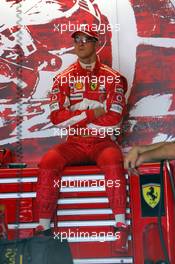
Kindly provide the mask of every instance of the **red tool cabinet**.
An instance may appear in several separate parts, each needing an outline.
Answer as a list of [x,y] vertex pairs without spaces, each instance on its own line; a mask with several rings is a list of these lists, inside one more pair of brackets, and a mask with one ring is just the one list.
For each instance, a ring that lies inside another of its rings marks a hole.
[[[150,258],[156,261],[158,257],[162,257],[157,228],[157,219],[156,212],[149,216],[158,204],[149,206],[144,200],[142,188],[149,193],[150,191],[149,187],[155,188],[151,192],[152,197],[156,196],[159,188],[159,181],[157,180],[160,170],[160,164],[147,164],[140,167],[141,176],[133,175],[128,176],[127,171],[125,176],[127,179],[127,207],[126,212],[127,218],[127,222],[130,227],[130,234],[128,240],[128,252],[124,255],[112,252],[111,243],[116,237],[110,234],[113,230],[114,218],[107,199],[105,188],[103,184],[94,185],[94,181],[103,183],[104,176],[100,169],[95,166],[89,166],[69,167],[65,169],[62,178],[64,185],[58,198],[57,223],[58,227],[55,231],[67,236],[70,244],[75,264],[92,264],[127,263],[142,264],[146,258]],[[20,233],[21,237],[31,236],[38,220],[35,200],[36,194],[36,185],[38,172],[37,168],[27,168],[23,169],[0,169],[0,204],[4,204],[6,208],[6,215],[9,229],[8,234],[9,238],[13,238],[15,234],[16,220],[16,212],[18,204],[20,205],[19,211]],[[175,230],[174,224],[175,216],[173,198],[167,170],[165,165],[163,178],[164,194],[163,200],[164,204],[162,220],[165,237],[171,264],[175,264],[175,259],[173,253]],[[145,202],[148,207],[144,210]],[[67,181],[72,184],[66,186]]]

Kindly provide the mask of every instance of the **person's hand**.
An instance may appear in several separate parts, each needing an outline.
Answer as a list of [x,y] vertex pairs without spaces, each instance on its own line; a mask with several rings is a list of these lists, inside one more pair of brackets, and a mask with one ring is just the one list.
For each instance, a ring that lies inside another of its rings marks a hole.
[[97,118],[105,114],[105,112],[104,108],[100,107],[95,109],[94,108],[94,112],[95,118]]
[[136,159],[135,168],[137,168],[146,161],[145,156],[147,153],[145,153],[147,152],[140,154],[137,160]]
[[137,167],[138,166],[139,156],[139,147],[136,146],[132,148],[128,153],[124,159],[124,168],[127,169],[132,169]]

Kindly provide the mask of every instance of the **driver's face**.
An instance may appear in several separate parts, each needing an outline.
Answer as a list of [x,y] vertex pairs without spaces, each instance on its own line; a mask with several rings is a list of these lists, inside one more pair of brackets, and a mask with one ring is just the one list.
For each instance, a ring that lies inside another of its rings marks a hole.
[[86,59],[90,58],[94,55],[96,54],[96,40],[95,42],[94,38],[90,37],[83,33],[77,33],[74,38],[74,42],[75,52],[77,56],[81,59]]

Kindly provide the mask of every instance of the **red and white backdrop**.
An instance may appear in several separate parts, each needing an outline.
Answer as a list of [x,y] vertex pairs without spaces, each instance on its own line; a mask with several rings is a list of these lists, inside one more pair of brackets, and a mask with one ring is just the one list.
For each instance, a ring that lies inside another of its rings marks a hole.
[[[128,100],[128,114],[125,119],[123,130],[123,147],[126,149],[134,144],[143,144],[165,140],[171,140],[175,138],[175,37],[175,0],[63,0],[0,0],[0,146],[15,149],[18,140],[17,133],[17,115],[19,115],[18,88],[22,89],[22,96],[20,105],[22,109],[22,131],[20,136],[22,141],[24,160],[32,165],[37,163],[42,155],[54,144],[61,141],[59,137],[54,135],[54,128],[49,119],[48,94],[52,86],[53,77],[64,69],[71,63],[76,60],[70,35],[75,26],[87,23],[100,26],[100,39],[98,52],[102,61],[118,70],[127,77],[129,85],[127,96]],[[18,64],[22,65],[20,75]]]

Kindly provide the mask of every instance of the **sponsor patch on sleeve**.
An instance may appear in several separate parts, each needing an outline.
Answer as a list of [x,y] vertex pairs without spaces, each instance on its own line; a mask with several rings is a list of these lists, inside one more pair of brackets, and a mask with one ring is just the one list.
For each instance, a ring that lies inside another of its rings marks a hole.
[[124,93],[124,89],[121,87],[117,87],[116,85],[115,90],[116,91],[114,92],[119,93],[123,94]]
[[112,104],[110,110],[117,113],[121,114],[123,110],[123,107],[120,105],[116,104]]
[[116,101],[121,103],[123,100],[123,96],[121,95],[117,95],[116,97]]
[[50,108],[51,112],[57,110],[59,110],[59,103],[57,102],[53,102],[55,103],[50,104]]
[[60,92],[60,90],[61,89],[57,88],[53,90],[52,89],[51,94],[55,95],[53,94],[56,94]]
[[53,101],[57,101],[57,99],[58,99],[56,94],[52,94],[51,99]]

